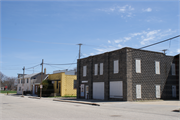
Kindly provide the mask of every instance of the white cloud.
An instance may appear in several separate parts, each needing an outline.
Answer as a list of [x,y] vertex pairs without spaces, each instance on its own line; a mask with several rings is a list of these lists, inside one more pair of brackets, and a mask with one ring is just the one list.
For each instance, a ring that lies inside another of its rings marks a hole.
[[180,53],[180,49],[177,49],[177,52]]
[[120,48],[124,47],[120,44],[118,44],[118,47]]
[[94,55],[94,53],[90,53],[90,55]]
[[143,9],[144,12],[151,12],[153,10],[150,8],[146,8],[148,9]]
[[111,43],[110,39],[109,41],[108,39],[108,43]]
[[[121,13],[121,14],[121,17],[124,17],[122,18],[127,17],[132,17],[133,16],[132,11],[136,10],[135,9],[129,5],[126,5],[122,6],[116,6],[108,8],[99,9],[97,10],[102,11],[108,13],[115,13],[113,12],[117,13]],[[122,14],[126,14],[124,15],[122,15]]]
[[119,43],[123,41],[124,40],[114,40],[115,43]]
[[124,37],[124,42],[125,42],[131,39],[131,37]]

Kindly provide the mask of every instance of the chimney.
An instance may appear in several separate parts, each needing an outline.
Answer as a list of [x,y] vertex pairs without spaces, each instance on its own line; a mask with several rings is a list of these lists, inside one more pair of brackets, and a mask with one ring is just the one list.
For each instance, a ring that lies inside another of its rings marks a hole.
[[44,74],[46,74],[46,68],[44,68]]

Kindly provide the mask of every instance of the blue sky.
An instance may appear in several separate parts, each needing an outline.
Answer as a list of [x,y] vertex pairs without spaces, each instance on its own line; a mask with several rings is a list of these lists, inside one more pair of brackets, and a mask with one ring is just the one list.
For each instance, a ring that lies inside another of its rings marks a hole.
[[[17,73],[22,73],[23,65],[27,68],[40,64],[43,58],[45,63],[59,64],[68,63],[76,63],[78,56],[78,43],[82,43],[81,58],[106,52],[126,47],[138,48],[163,40],[176,36],[180,34],[180,26],[179,22],[180,14],[179,0],[163,1],[91,1],[24,1],[1,1],[1,40],[0,71],[6,75],[9,76],[17,77]],[[180,53],[180,45],[179,38],[144,49],[160,52],[164,49],[168,49],[167,55],[175,55]],[[76,65],[56,66],[44,65],[50,75],[54,70],[65,69],[72,69],[76,67]],[[39,72],[42,70],[40,65],[34,68],[34,72]],[[27,75],[33,73],[33,68],[25,71]]]

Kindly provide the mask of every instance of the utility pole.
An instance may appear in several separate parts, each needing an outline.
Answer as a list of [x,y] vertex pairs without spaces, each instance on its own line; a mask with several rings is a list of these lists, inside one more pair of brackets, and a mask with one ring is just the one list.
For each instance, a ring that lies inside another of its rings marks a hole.
[[79,45],[79,58],[80,60],[81,49],[81,45],[84,45],[80,43],[81,44],[76,44]]
[[25,67],[23,67],[23,80],[21,80],[22,86],[22,98],[23,96],[24,84],[25,80],[24,79]]
[[43,64],[44,60],[42,58],[42,64],[41,62],[42,68],[41,74],[41,78],[40,91],[40,99],[42,96],[42,85],[43,73]]

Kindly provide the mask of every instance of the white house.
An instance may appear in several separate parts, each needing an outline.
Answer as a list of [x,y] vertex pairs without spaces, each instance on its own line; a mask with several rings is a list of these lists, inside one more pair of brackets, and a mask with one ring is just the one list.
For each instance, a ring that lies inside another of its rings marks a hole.
[[17,94],[22,94],[22,91],[32,91],[32,82],[30,82],[35,80],[33,79],[35,79],[40,75],[42,74],[40,73],[32,73],[34,74],[30,74],[24,75],[24,79],[23,81],[23,76],[19,77],[18,80],[17,90]]

